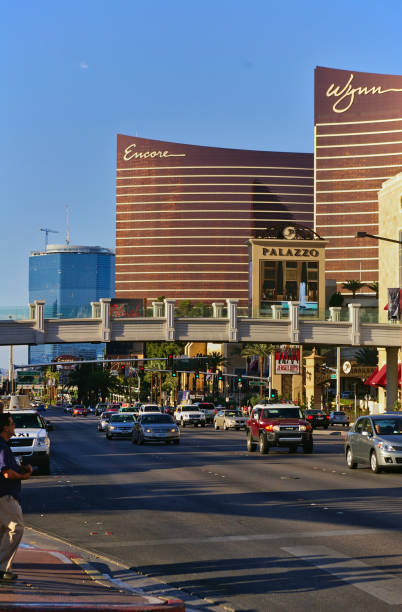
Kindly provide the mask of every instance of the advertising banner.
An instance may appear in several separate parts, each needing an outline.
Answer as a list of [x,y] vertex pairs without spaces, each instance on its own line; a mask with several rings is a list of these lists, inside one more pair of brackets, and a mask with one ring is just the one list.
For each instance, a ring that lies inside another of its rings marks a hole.
[[275,352],[275,374],[300,374],[300,345],[280,345]]
[[110,312],[112,318],[129,318],[144,317],[144,299],[139,299],[112,298],[111,303]]

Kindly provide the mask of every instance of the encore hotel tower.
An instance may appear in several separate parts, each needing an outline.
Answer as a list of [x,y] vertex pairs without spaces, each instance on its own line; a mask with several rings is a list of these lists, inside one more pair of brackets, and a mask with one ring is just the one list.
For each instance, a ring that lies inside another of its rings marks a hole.
[[248,297],[248,252],[246,241],[268,226],[281,222],[293,222],[313,228],[313,155],[308,153],[266,152],[194,146],[118,135],[117,144],[116,255],[116,298],[146,298],[149,302],[161,296],[183,300],[212,302],[232,298],[239,298],[241,304],[246,305]]
[[365,231],[370,234],[378,235],[378,194],[383,182],[402,171],[402,76],[396,76],[356,72],[318,67],[315,72],[315,228],[318,234],[329,241],[326,251],[326,278],[338,282],[337,290],[341,291],[344,280],[359,280],[368,283],[378,280],[378,243],[373,239],[355,239],[356,231]]

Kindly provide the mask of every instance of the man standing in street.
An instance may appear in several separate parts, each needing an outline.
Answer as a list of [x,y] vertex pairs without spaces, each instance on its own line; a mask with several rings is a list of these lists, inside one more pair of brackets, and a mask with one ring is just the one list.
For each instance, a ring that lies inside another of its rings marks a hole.
[[2,413],[0,417],[0,582],[16,580],[18,576],[11,571],[12,562],[24,532],[24,527],[21,506],[21,481],[29,478],[32,473],[32,465],[20,467],[17,463],[8,443],[9,439],[15,434],[15,428],[13,420],[9,413]]

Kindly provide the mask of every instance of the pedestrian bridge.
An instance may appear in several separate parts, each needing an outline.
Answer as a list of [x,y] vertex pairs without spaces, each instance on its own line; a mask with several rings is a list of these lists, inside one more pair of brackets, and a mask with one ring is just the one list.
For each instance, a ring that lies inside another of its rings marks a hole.
[[284,344],[311,344],[318,345],[382,347],[397,349],[401,344],[401,325],[384,323],[362,323],[360,304],[349,304],[348,309],[348,321],[340,321],[340,308],[330,308],[330,320],[311,319],[300,316],[298,302],[289,302],[285,317],[279,306],[272,306],[271,317],[252,318],[239,315],[238,300],[227,299],[225,303],[213,303],[213,316],[209,318],[175,317],[175,300],[171,299],[153,303],[153,317],[112,318],[110,308],[111,299],[107,298],[91,304],[92,314],[91,318],[51,319],[44,317],[44,301],[38,300],[30,305],[29,320],[0,320],[0,345],[31,345],[42,344],[122,341],[195,341],[225,343],[238,342]]

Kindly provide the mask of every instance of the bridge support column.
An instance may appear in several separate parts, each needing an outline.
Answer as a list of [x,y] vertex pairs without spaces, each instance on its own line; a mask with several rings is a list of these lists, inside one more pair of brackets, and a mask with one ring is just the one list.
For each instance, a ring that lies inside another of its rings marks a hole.
[[340,320],[341,316],[341,312],[342,308],[340,307],[329,307],[330,315],[330,321],[335,322],[341,321]]
[[36,318],[36,307],[34,303],[29,303],[29,320],[35,320]]
[[361,304],[348,304],[349,312],[349,321],[352,325],[351,330],[351,345],[360,345],[360,312]]
[[36,340],[36,344],[43,344],[44,342],[45,329],[44,310],[45,300],[35,300],[34,304],[35,308],[35,326],[36,334],[35,332]]
[[228,330],[229,342],[238,342],[238,299],[227,299],[227,312],[229,321]]
[[218,302],[213,302],[212,304],[213,318],[223,318],[223,313],[224,303]]
[[100,303],[100,313],[102,321],[101,322],[101,338],[103,342],[109,342],[111,337],[111,328],[110,330],[111,323],[110,310],[111,298],[101,298]]
[[101,318],[101,307],[100,302],[90,302],[91,306],[91,317],[94,318]]
[[275,320],[281,319],[282,307],[281,305],[271,305],[272,315],[272,319]]
[[398,398],[398,347],[387,347],[386,350],[386,373],[387,383],[386,392],[387,390],[386,399],[386,411],[392,411],[395,404]]
[[289,309],[289,314],[291,326],[290,331],[290,343],[296,344],[299,343],[300,330],[299,329],[299,302],[288,301]]
[[155,318],[163,318],[164,316],[164,303],[160,301],[154,301],[152,302],[153,316]]
[[175,320],[174,313],[175,299],[164,299],[165,308],[166,328],[166,341],[175,341]]

